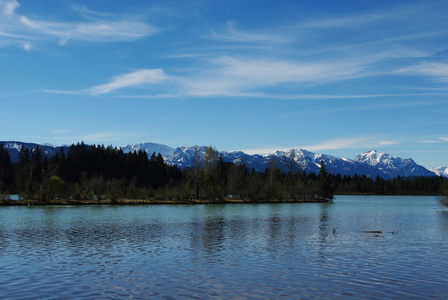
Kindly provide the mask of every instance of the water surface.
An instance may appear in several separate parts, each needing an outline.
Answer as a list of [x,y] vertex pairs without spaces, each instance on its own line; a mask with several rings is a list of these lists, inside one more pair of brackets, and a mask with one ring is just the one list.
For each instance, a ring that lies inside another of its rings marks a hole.
[[1,297],[11,299],[52,298],[106,299],[115,298],[215,299],[228,298],[252,299],[343,298],[360,299],[397,298],[448,298],[448,213],[443,211],[434,197],[382,197],[338,196],[333,203],[284,204],[185,205],[12,207],[0,207],[0,271]]

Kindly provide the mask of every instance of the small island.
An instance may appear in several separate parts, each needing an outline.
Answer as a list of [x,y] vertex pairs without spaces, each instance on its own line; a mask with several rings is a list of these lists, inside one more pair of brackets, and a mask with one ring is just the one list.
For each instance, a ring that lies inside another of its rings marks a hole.
[[226,163],[214,147],[207,147],[203,155],[196,153],[192,167],[183,169],[165,163],[162,155],[153,153],[150,157],[143,151],[125,153],[119,148],[99,146],[88,146],[83,143],[79,143],[70,147],[67,154],[63,150],[51,157],[45,156],[39,148],[29,149],[21,146],[18,163],[12,163],[6,150],[0,144],[1,174],[0,195],[19,194],[19,200],[10,200],[6,195],[0,199],[0,205],[45,205],[68,204],[75,205],[98,204],[154,204],[183,203],[190,204],[213,203],[243,203],[266,202],[274,203],[295,202],[326,202],[332,200],[334,189],[322,162],[320,175],[293,172],[283,173],[277,168],[274,160],[264,172],[251,171],[243,164]]

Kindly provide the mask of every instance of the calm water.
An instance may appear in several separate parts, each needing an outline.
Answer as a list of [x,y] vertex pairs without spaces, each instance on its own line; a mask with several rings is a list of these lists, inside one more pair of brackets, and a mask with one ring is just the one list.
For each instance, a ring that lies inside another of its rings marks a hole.
[[[380,197],[338,196],[333,204],[295,204],[116,206],[0,207],[0,298],[13,299],[49,298],[94,299],[110,298],[209,299],[232,298],[246,299],[349,298],[355,299],[402,298],[448,298],[448,212],[444,212],[434,197]],[[383,233],[371,233],[366,231],[380,231]]]

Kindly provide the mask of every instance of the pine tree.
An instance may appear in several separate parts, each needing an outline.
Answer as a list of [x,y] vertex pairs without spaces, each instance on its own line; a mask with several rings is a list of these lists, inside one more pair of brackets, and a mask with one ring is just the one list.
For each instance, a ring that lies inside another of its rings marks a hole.
[[334,188],[328,175],[325,165],[324,161],[322,159],[320,168],[317,194],[318,198],[329,201],[333,200],[334,196]]
[[0,192],[4,192],[11,191],[12,187],[13,179],[12,165],[11,161],[10,156],[7,149],[6,150],[3,144],[4,143],[0,143]]
[[18,164],[18,173],[16,178],[17,182],[17,186],[19,190],[18,192],[22,195],[29,199],[33,197],[34,192],[33,185],[33,170],[31,161],[31,157],[29,149],[22,144],[18,156],[19,159]]

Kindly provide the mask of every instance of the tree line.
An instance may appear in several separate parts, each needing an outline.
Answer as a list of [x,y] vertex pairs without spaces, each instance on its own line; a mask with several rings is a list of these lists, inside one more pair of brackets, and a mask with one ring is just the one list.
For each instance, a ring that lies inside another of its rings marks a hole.
[[55,199],[75,199],[79,200],[102,199],[116,200],[121,199],[142,199],[179,200],[185,202],[195,199],[200,199],[219,202],[229,198],[245,200],[253,202],[276,201],[331,200],[335,194],[434,195],[446,184],[447,180],[441,177],[397,178],[390,180],[385,180],[379,177],[372,179],[365,176],[345,176],[328,174],[322,160],[319,174],[302,172],[298,168],[293,157],[285,157],[288,170],[281,170],[277,167],[275,158],[271,157],[270,162],[264,172],[257,172],[253,169],[249,170],[245,164],[237,164],[224,161],[215,148],[207,147],[203,155],[196,150],[190,167],[181,170],[177,166],[166,164],[161,154],[153,153],[149,158],[146,152],[140,151],[124,153],[121,149],[102,145],[87,146],[82,142],[71,146],[66,154],[63,150],[50,157],[44,154],[40,148],[28,149],[22,145],[17,163],[12,163],[7,150],[0,143],[0,195],[17,194],[26,199],[34,199],[44,201]]

